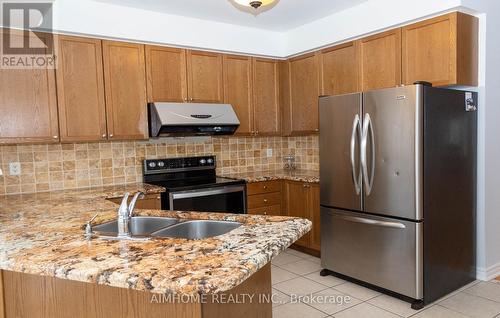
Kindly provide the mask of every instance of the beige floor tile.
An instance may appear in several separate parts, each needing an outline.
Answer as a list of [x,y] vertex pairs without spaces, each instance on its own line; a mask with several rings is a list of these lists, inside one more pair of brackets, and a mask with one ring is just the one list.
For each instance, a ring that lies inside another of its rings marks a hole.
[[310,258],[306,258],[306,259],[319,265],[321,265],[321,259],[313,256],[308,257]]
[[424,310],[418,313],[414,316],[411,317],[413,318],[468,318],[468,317],[450,309],[443,307],[439,305],[435,305],[424,309]]
[[272,271],[271,275],[272,283],[273,285],[292,279],[297,277],[299,276],[295,274],[276,266],[272,266]]
[[287,253],[282,253],[280,254],[272,260],[272,264],[275,265],[279,266],[303,260],[303,259],[297,256]]
[[318,310],[304,304],[300,303],[289,303],[273,308],[273,318],[322,318],[328,315]]
[[278,265],[282,268],[289,271],[299,275],[306,275],[310,273],[315,272],[321,269],[320,265],[310,261],[302,259],[302,260],[296,262],[284,264],[285,265]]
[[291,295],[305,295],[318,292],[327,288],[323,285],[308,279],[302,277],[298,277],[275,285],[273,287],[278,290],[286,294]]
[[500,284],[498,284],[490,282],[481,282],[465,290],[464,291],[464,292],[477,296],[483,297],[493,301],[500,302]]
[[365,301],[380,295],[380,293],[375,291],[356,284],[348,282],[348,283],[343,284],[333,287],[343,293],[350,295],[361,300]]
[[335,318],[399,318],[399,316],[367,303],[363,303],[347,309],[336,314],[335,313]]
[[461,313],[468,316],[480,318],[485,317],[493,317],[500,314],[500,303],[495,302],[490,300],[473,295],[463,292],[461,292],[439,303],[439,305],[443,306],[447,308]]
[[328,314],[331,315],[361,303],[361,301],[357,299],[347,295],[343,294],[338,291],[334,289],[327,289],[314,294],[313,293],[313,297],[306,297],[301,300],[302,302],[306,302],[308,305]]
[[334,286],[346,283],[346,281],[331,275],[325,276],[324,277],[320,275],[320,271],[318,271],[303,276],[314,281],[322,284],[329,287],[334,287]]
[[287,295],[283,293],[278,290],[273,288],[272,290],[273,298],[272,297],[273,304],[273,308],[290,302],[290,296]]
[[403,317],[409,317],[419,312],[412,309],[410,303],[401,300],[387,295],[381,295],[376,297],[369,300],[369,303],[378,307],[396,314]]
[[306,259],[313,256],[310,255],[305,253],[303,253],[301,252],[290,248],[288,248],[285,252],[292,255],[302,258]]

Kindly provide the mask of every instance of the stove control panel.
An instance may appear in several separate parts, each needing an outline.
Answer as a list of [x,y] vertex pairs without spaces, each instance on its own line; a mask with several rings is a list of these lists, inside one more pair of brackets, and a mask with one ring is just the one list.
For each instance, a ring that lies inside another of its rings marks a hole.
[[201,157],[171,158],[167,159],[150,159],[144,161],[144,172],[148,174],[181,171],[197,170],[206,169],[215,169],[216,165],[216,156],[203,156]]

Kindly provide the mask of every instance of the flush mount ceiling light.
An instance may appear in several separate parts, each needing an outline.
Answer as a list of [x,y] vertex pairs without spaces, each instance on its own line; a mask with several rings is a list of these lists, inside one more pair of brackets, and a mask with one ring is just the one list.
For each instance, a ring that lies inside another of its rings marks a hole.
[[280,0],[230,0],[235,6],[243,11],[245,11],[254,14],[260,13],[264,11],[266,11],[272,8]]
[[275,2],[277,0],[262,0],[258,1],[254,0],[233,0],[237,3],[243,6],[252,7],[255,9],[257,9],[261,7],[262,6],[267,6]]

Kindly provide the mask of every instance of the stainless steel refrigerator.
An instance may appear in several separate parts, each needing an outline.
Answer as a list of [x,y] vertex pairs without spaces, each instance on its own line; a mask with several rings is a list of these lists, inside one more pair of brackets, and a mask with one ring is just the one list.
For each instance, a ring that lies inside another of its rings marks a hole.
[[419,308],[475,280],[475,254],[477,93],[429,87],[426,83],[408,86],[345,95],[321,97],[319,102],[320,128],[321,243],[322,275],[333,274],[401,298],[412,303],[412,308]]

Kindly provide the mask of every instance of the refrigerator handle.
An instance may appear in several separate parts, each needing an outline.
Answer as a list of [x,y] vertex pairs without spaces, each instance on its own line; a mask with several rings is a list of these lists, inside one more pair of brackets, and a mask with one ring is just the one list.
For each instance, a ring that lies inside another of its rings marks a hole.
[[400,229],[405,229],[406,227],[403,223],[397,222],[392,222],[382,221],[371,219],[364,218],[360,217],[351,216],[339,215],[333,215],[333,217],[344,220],[350,222],[363,224],[370,225],[386,227]]
[[356,192],[357,195],[359,195],[361,191],[361,184],[362,178],[362,173],[360,168],[358,174],[356,177],[355,157],[356,151],[356,147],[357,135],[361,135],[360,116],[356,113],[353,123],[351,138],[350,145],[350,155],[351,165],[352,177]]
[[[370,114],[366,112],[364,119],[363,130],[362,134],[361,147],[361,165],[363,173],[363,178],[365,186],[366,196],[370,195],[373,185],[375,170],[375,142],[373,125],[371,119]],[[368,133],[370,133],[371,159],[371,170],[370,177],[368,172],[367,153]]]

